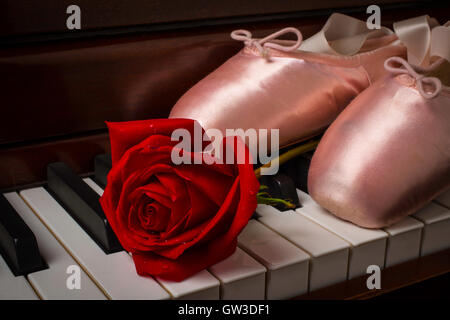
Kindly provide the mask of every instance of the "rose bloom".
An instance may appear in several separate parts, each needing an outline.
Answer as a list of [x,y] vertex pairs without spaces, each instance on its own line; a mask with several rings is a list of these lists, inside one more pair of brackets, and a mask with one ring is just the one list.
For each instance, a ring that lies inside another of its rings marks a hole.
[[[151,120],[114,123],[108,122],[113,166],[108,176],[108,182],[100,202],[108,220],[124,249],[132,253],[137,272],[141,275],[156,276],[164,279],[180,281],[228,257],[235,251],[237,244],[237,237],[249,220],[257,206],[256,196],[259,186],[250,160],[243,164],[173,164],[170,156],[179,141],[171,141],[172,130],[183,128],[189,131],[193,138],[195,121],[184,119],[157,119]],[[234,145],[243,145],[242,139],[235,137],[224,138],[224,148]],[[176,152],[187,152],[192,161],[195,157],[201,157],[202,153],[176,150]],[[247,157],[250,151],[244,146]]]

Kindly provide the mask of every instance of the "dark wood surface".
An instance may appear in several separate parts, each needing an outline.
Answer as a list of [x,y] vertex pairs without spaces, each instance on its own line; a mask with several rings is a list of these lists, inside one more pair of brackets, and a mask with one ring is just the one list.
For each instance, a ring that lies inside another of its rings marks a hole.
[[[449,249],[426,256],[381,270],[381,290],[368,290],[366,282],[369,275],[363,276],[341,283],[300,296],[294,299],[318,300],[351,299],[370,299],[411,285],[420,283],[438,276],[445,275],[450,273],[450,249]],[[449,277],[445,277],[447,283],[440,283],[444,289],[450,287]],[[447,290],[447,298],[450,298],[450,294]]]
[[[173,105],[184,92],[238,51],[243,44],[230,40],[229,33],[235,29],[244,28],[252,30],[257,37],[287,26],[299,27],[305,38],[318,31],[334,8],[362,19],[366,18],[365,6],[374,2],[365,0],[281,1],[257,0],[233,1],[192,1],[96,0],[80,0],[76,2],[82,9],[82,31],[68,32],[65,28],[65,9],[72,1],[31,1],[3,0],[0,4],[0,105],[2,113],[0,128],[0,190],[9,190],[42,183],[45,179],[47,163],[64,161],[78,173],[93,172],[94,157],[109,151],[109,144],[104,122],[166,117]],[[358,278],[300,297],[304,299],[341,299],[370,298],[450,272],[450,250],[382,270],[382,290],[367,291],[365,277]],[[390,28],[393,21],[425,14],[435,16],[441,23],[448,20],[449,4],[443,1],[377,0],[377,4],[390,4],[382,7],[382,23]]]
[[78,173],[85,173],[89,171],[93,171],[94,165],[94,159],[96,155],[104,153],[109,150],[109,141],[107,133],[100,133],[73,138],[61,139],[51,141],[41,142],[34,144],[26,144],[8,148],[0,148],[0,187],[3,191],[12,190],[32,184],[41,184],[46,178],[46,173],[47,165],[53,162],[63,161],[69,165]]
[[[68,32],[66,25],[67,14],[66,9],[69,5],[76,4],[81,8],[81,32],[86,30],[135,26],[179,22],[205,20],[209,21],[235,17],[245,17],[259,15],[282,14],[323,9],[367,6],[375,2],[370,0],[327,0],[315,1],[267,0],[233,0],[221,1],[199,0],[170,0],[166,1],[156,0],[79,0],[75,2],[71,0],[41,0],[37,3],[31,0],[2,0],[0,4],[0,37],[8,37],[20,35],[45,33]],[[377,5],[423,2],[432,2],[421,0],[376,0]]]
[[[300,28],[305,38],[318,31],[329,16],[329,11],[310,11],[303,17],[294,16],[281,20],[261,14],[258,22],[242,22],[210,27],[158,31],[78,39],[68,39],[11,45],[0,49],[0,103],[2,114],[0,126],[0,189],[17,187],[45,180],[45,166],[52,161],[67,161],[80,173],[93,171],[94,155],[109,151],[104,121],[119,121],[167,117],[172,106],[184,92],[238,51],[243,45],[230,39],[229,34],[233,29],[244,28],[252,30],[256,36],[261,36],[290,25]],[[440,7],[424,5],[418,7],[413,0],[411,7],[385,9],[382,13],[382,22],[389,27],[393,21],[423,14],[430,14],[443,22],[448,19],[448,12]],[[363,8],[355,8],[351,15],[363,19],[368,16]],[[273,10],[268,12],[280,10],[274,5]]]
[[435,300],[439,301],[446,300],[450,300],[450,293],[448,289],[450,286],[450,272],[445,274],[441,275],[419,282],[406,286],[399,288],[395,290],[378,295],[370,299],[377,301],[380,300],[425,300]]
[[0,67],[2,74],[0,81],[0,88],[2,103],[2,119],[9,119],[0,125],[0,144],[26,141],[83,132],[105,128],[104,121],[121,121],[139,119],[167,117],[170,108],[187,89],[227,59],[239,49],[240,43],[230,41],[225,31],[220,32],[175,33],[169,33],[123,39],[110,39],[59,44],[51,44],[7,50],[0,53]]

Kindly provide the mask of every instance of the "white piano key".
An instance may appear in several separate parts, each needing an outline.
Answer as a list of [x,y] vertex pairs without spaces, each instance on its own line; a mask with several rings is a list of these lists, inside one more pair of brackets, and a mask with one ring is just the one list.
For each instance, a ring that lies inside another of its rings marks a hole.
[[237,248],[234,254],[222,261],[209,268],[209,270],[214,276],[220,280],[221,286],[221,300],[263,300],[265,297],[265,276],[266,268],[261,264],[241,249]]
[[238,238],[239,246],[245,251],[261,263],[267,268],[266,277],[266,299],[285,299],[306,293],[308,284],[308,272],[309,256],[308,254],[257,221],[251,219]]
[[15,192],[3,194],[33,232],[37,240],[40,252],[42,256],[48,265],[48,269],[28,274],[27,278],[39,294],[42,299],[75,300],[81,299],[86,300],[103,300],[107,298],[100,290],[82,270],[80,274],[80,289],[69,289],[67,286],[67,280],[70,275],[66,272],[69,266],[79,266],[57,241],[50,232],[35,215],[19,195]]
[[102,188],[90,178],[84,178],[83,181],[87,184],[96,192],[101,196],[102,196],[104,191],[103,188]]
[[268,205],[258,205],[257,212],[260,216],[258,220],[311,255],[309,277],[309,291],[313,291],[328,286],[347,280],[349,247],[348,243],[307,218],[300,215],[291,210],[282,212]]
[[438,204],[431,202],[412,216],[416,218],[425,224],[422,235],[422,239],[421,256],[423,256],[443,250],[450,248],[450,210]]
[[157,280],[166,290],[170,292],[171,296],[175,299],[190,300],[218,300],[220,296],[219,292],[220,282],[212,275],[208,271],[204,270],[182,281],[178,282],[160,279],[161,278],[157,278]]
[[167,299],[171,296],[152,278],[148,277],[142,277],[137,274],[131,256],[124,251],[107,255],[101,249],[43,187],[22,190],[20,194],[39,217],[66,249],[83,268],[90,277],[101,287],[103,291],[109,298],[116,299]]
[[376,229],[368,229],[357,226],[352,223],[340,219],[324,209],[319,205],[307,194],[300,190],[297,191],[302,207],[296,210],[296,212],[312,220],[347,241],[351,246],[350,251],[348,278],[351,279],[366,274],[368,265],[376,265],[383,269],[385,262],[386,245],[388,234],[382,230]]
[[443,206],[447,208],[448,209],[450,209],[450,190],[447,191],[437,197],[434,201]]
[[0,256],[0,300],[38,300],[38,297],[29,283],[24,276],[15,276],[11,271],[1,255]]
[[419,258],[420,254],[421,239],[422,231],[424,224],[416,219],[409,217],[405,217],[404,219],[397,223],[384,229],[389,235],[386,252],[385,267],[389,267],[411,260]]

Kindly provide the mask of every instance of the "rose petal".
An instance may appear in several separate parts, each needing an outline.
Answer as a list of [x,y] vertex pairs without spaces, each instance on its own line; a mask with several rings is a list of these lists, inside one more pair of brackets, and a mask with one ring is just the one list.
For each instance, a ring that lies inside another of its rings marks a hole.
[[[118,162],[114,165],[108,178],[108,185],[101,200],[106,215],[124,248],[132,252],[137,272],[142,275],[150,275],[172,280],[181,280],[231,255],[236,247],[237,236],[245,226],[256,208],[256,196],[259,186],[251,163],[231,165],[186,165],[174,166],[168,163],[173,145],[163,146],[169,140],[165,137],[151,137],[142,141],[124,153]],[[130,230],[139,224],[134,220],[144,208],[150,195],[163,200],[157,204],[171,203],[177,206],[177,221],[168,232],[138,234]],[[216,210],[205,210],[211,204],[196,204],[204,194],[219,208]],[[243,145],[239,138],[225,138],[224,147]],[[153,188],[151,178],[158,175],[159,184]],[[129,214],[133,214],[132,222],[128,222]],[[181,208],[183,203],[189,203],[188,207]],[[215,190],[221,195],[214,195],[211,189]],[[184,190],[185,195],[181,195],[180,190]],[[177,202],[171,199],[184,199]],[[170,235],[164,239],[160,237]]]
[[220,239],[217,241],[191,249],[181,256],[176,260],[169,259],[153,253],[137,254],[133,254],[136,270],[139,275],[146,276],[154,276],[173,281],[181,281],[219,262],[235,252],[237,241],[236,239],[230,243]]
[[165,230],[171,214],[170,209],[164,206],[157,202],[154,202],[148,205],[147,205],[145,209],[139,212],[139,219],[143,228],[150,231],[155,232],[161,232]]
[[189,131],[193,135],[195,122],[194,120],[186,119],[151,119],[149,120],[123,122],[106,122],[109,130],[111,145],[112,164],[117,163],[122,156],[127,150],[136,145],[146,138],[150,136],[158,134],[160,135],[171,136],[174,129],[183,128]]
[[197,188],[207,197],[213,201],[216,205],[220,206],[231,185],[233,184],[235,178],[232,176],[224,175],[214,170],[209,170],[209,165],[185,165],[174,167],[174,171],[181,177],[186,180]]
[[201,191],[203,190],[198,189],[196,185],[191,182],[186,182],[187,186],[187,190],[189,195],[191,207],[191,212],[189,215],[185,225],[185,229],[192,228],[205,221],[212,218],[212,216],[216,214],[220,207],[215,203],[206,195]]

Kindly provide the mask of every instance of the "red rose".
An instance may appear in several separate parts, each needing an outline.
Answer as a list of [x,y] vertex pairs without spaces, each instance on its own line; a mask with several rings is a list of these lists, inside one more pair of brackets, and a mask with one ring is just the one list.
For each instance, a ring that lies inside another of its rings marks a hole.
[[[226,258],[236,250],[237,236],[246,225],[257,205],[256,196],[259,186],[251,163],[241,164],[172,164],[171,153],[179,142],[171,140],[172,131],[178,128],[184,128],[194,136],[194,121],[185,119],[159,119],[153,120],[112,123],[107,123],[110,133],[113,166],[108,176],[108,184],[100,201],[107,218],[123,247],[132,254],[137,272],[141,275],[149,275],[171,280],[180,281]],[[232,137],[223,140],[227,145],[244,143],[239,138]],[[201,153],[187,152],[192,159],[201,156]]]

